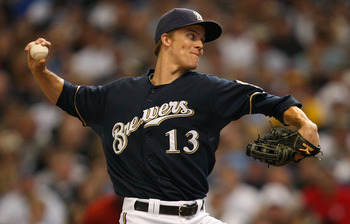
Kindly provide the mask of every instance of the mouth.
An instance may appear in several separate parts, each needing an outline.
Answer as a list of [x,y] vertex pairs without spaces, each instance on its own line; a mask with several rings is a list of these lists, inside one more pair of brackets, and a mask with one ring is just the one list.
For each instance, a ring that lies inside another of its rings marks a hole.
[[200,60],[200,54],[198,53],[192,52],[191,54],[195,55],[197,59],[196,58],[197,62]]
[[196,58],[195,59],[197,63],[200,61],[200,54],[199,53],[191,52],[191,54],[193,54]]
[[196,53],[192,52],[192,54],[197,55],[195,56],[199,57],[199,53]]

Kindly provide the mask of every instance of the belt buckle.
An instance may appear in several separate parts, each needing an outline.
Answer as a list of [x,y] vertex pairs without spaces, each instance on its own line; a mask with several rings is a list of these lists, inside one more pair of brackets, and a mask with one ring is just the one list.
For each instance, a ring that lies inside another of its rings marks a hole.
[[196,214],[198,207],[198,205],[196,201],[190,204],[184,204],[180,206],[179,205],[178,215],[181,217],[187,218],[192,216]]

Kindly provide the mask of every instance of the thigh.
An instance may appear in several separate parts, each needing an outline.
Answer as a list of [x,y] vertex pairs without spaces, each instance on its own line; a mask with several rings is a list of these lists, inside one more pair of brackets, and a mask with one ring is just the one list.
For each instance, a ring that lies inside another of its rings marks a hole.
[[195,216],[191,218],[185,219],[182,220],[181,224],[226,224],[215,218],[210,216],[209,214],[204,211],[200,212]]
[[179,216],[167,215],[162,215],[150,214],[145,212],[133,211],[130,211],[126,212],[122,212],[122,213],[119,220],[120,224],[171,224],[181,224],[180,218]]
[[177,216],[167,215],[157,215],[140,212],[134,211],[136,212],[123,212],[120,217],[120,221],[119,219],[120,224],[175,224],[226,224],[215,218],[208,215],[210,214],[207,213],[200,213],[191,218],[182,218]]
[[222,222],[221,221],[213,217],[209,216],[205,218],[201,223],[202,224],[227,224]]

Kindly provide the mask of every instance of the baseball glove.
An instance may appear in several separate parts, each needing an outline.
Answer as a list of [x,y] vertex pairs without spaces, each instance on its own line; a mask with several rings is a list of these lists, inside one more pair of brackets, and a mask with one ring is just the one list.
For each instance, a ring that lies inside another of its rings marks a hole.
[[299,132],[290,130],[290,129],[280,126],[272,127],[271,132],[262,137],[259,136],[258,139],[248,145],[246,149],[246,154],[251,157],[269,165],[278,166],[282,166],[288,164],[292,162],[300,162],[292,160],[296,152],[305,157],[315,157],[318,153],[322,153],[320,147],[314,145],[302,137]]

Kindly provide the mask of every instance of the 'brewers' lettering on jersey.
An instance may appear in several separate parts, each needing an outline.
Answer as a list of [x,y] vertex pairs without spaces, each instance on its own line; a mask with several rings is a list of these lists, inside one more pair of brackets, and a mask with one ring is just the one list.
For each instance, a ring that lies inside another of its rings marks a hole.
[[118,154],[122,153],[125,148],[126,148],[128,141],[127,137],[133,132],[137,130],[142,123],[145,123],[144,128],[151,126],[157,126],[162,122],[167,119],[181,117],[186,117],[194,115],[194,110],[187,107],[188,101],[181,101],[179,102],[177,101],[165,103],[159,107],[159,106],[152,107],[143,111],[143,115],[141,119],[136,116],[131,121],[126,124],[119,122],[115,124],[112,130],[112,135],[114,139],[113,145],[114,153]]

